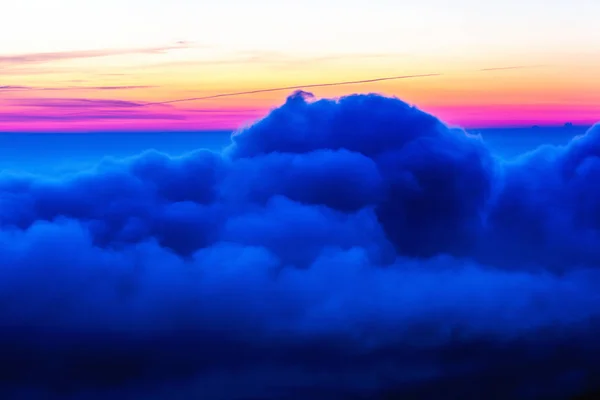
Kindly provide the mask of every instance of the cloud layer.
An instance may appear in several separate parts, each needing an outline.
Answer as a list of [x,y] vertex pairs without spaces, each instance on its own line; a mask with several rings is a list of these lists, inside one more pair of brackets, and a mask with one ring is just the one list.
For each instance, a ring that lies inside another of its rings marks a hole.
[[600,193],[596,184],[600,171],[600,130],[597,126],[565,147],[543,147],[510,163],[493,157],[481,139],[446,127],[441,121],[399,100],[372,95],[356,95],[334,100],[317,100],[300,91],[264,118],[233,135],[231,145],[221,154],[200,150],[175,159],[152,151],[123,161],[107,160],[92,170],[57,179],[5,174],[0,177],[0,320],[5,329],[0,339],[0,386],[3,397],[31,396],[85,399],[105,398],[302,399],[396,398],[527,399],[563,396],[584,389],[597,372],[600,295],[600,207]]

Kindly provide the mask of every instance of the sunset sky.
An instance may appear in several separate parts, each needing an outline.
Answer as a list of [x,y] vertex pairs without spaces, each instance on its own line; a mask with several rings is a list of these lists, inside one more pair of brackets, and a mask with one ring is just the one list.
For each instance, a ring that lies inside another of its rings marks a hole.
[[0,131],[52,131],[233,129],[264,115],[267,110],[282,103],[290,90],[161,105],[139,106],[144,103],[277,87],[359,80],[402,75],[440,74],[436,76],[310,89],[318,98],[361,92],[391,94],[433,113],[451,124],[473,127],[576,123],[589,124],[600,120],[600,33],[597,20],[600,10],[598,0],[513,0],[497,1],[459,0],[424,0],[417,2],[382,0],[359,1],[307,0],[301,2],[221,0],[217,2],[186,0],[105,0],[92,3],[75,0],[20,0],[3,4],[0,32]]

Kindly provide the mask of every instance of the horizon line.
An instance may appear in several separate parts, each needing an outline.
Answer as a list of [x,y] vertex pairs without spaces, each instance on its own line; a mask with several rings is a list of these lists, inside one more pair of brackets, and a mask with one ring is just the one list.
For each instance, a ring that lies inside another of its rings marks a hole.
[[[91,130],[71,131],[67,130],[61,131],[41,131],[37,130],[11,131],[0,131],[0,135],[7,134],[98,134],[132,134],[155,133],[173,134],[180,133],[232,133],[246,128],[224,128],[222,129],[140,129],[118,130]],[[573,128],[592,128],[596,123],[586,124],[574,124],[567,126],[569,122],[561,124],[548,124],[518,125],[495,125],[476,127],[463,127],[458,125],[446,124],[449,129],[461,129],[467,131],[501,129],[511,130],[518,129],[537,129],[560,128],[568,129]]]

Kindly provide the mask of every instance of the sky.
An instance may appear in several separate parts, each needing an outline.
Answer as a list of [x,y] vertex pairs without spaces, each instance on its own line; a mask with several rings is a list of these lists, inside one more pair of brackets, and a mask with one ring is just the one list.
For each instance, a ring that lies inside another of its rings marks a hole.
[[450,124],[468,127],[549,125],[569,123],[589,125],[600,119],[600,32],[597,27],[600,4],[594,0],[531,0],[527,1],[425,0],[417,2],[383,0],[359,1],[308,0],[301,2],[223,0],[218,2],[138,0],[108,0],[101,2],[70,0],[23,0],[3,5],[0,39],[0,131],[39,131],[68,132],[118,130],[170,130],[235,129],[256,119],[284,101],[291,91],[278,91],[161,105],[142,104],[186,98],[281,87],[360,80],[392,76],[436,74],[432,76],[310,89],[318,97],[334,97],[359,92],[374,92],[396,96],[440,117]]

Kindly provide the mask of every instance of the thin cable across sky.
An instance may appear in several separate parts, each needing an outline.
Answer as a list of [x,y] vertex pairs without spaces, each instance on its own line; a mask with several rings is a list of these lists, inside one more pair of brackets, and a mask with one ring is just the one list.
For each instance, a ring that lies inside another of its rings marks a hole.
[[443,75],[438,73],[434,73],[430,74],[409,75],[386,77],[352,81],[348,81],[329,83],[323,83],[272,88],[262,89],[240,92],[227,93],[198,97],[172,100],[160,102],[146,103],[143,106],[168,104],[191,101],[202,100],[224,97],[228,97],[260,93],[309,88],[335,86],[370,83],[382,81],[393,80],[417,78],[433,77]]
[[[283,87],[259,89],[248,91],[226,93],[197,97],[171,100],[141,104],[142,106],[159,105],[204,100],[225,97],[229,97],[262,93],[289,90],[305,89],[310,88],[349,85],[361,84],[384,81],[407,79],[412,79],[443,76],[443,73],[432,73],[428,74],[405,75],[385,77],[348,81],[299,85]],[[535,66],[517,66],[499,67],[479,69],[479,72],[507,70],[541,67],[537,65]]]

